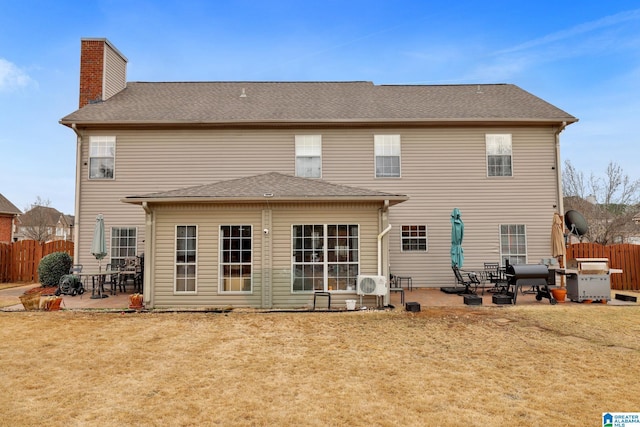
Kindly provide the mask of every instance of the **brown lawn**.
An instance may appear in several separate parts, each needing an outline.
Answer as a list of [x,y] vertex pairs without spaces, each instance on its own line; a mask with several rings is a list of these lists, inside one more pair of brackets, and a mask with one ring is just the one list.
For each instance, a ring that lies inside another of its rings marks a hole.
[[640,361],[640,311],[636,307],[547,305],[500,308],[423,308],[423,312],[261,313],[252,312],[210,313],[172,313],[26,312],[0,313],[0,403],[1,425],[119,426],[126,425],[174,426],[211,425],[290,426],[373,426],[578,426],[599,425],[604,411],[629,412],[640,411],[640,382],[636,371]]

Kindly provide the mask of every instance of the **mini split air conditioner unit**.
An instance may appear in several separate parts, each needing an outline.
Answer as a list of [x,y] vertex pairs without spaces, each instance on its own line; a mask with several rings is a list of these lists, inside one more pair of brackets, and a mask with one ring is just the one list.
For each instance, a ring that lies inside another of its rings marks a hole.
[[384,276],[362,275],[358,275],[357,280],[357,295],[370,295],[383,296],[387,294],[386,279]]

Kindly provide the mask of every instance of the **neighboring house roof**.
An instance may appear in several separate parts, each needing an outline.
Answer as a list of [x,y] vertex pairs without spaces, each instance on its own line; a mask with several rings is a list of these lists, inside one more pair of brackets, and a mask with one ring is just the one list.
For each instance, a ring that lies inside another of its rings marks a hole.
[[61,124],[86,126],[92,124],[125,126],[190,124],[209,125],[234,125],[293,123],[339,123],[346,124],[369,123],[454,123],[458,122],[491,123],[506,122],[548,123],[577,122],[577,118],[512,84],[460,85],[375,85],[370,82],[129,82],[125,89],[105,101],[87,105],[62,119]]
[[0,195],[0,214],[17,215],[22,214],[22,212],[12,203],[1,194]]
[[19,225],[26,226],[34,225],[38,226],[47,224],[46,225],[55,227],[59,220],[62,214],[54,208],[42,206],[35,206],[31,209],[18,217]]
[[73,215],[63,214],[61,220],[63,219],[67,226],[71,226],[70,227],[75,225],[75,216]]
[[136,196],[129,196],[121,200],[128,203],[139,204],[146,202],[161,202],[165,203],[184,202],[227,202],[240,201],[247,202],[260,200],[283,201],[381,201],[388,200],[393,205],[409,199],[406,195],[393,194],[342,185],[333,184],[319,179],[303,178],[274,172],[243,178],[222,181],[210,184]]

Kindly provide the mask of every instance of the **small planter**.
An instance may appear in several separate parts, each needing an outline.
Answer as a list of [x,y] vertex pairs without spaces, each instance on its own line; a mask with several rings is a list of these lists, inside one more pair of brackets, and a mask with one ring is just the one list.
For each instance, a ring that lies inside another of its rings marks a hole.
[[138,310],[144,308],[143,303],[143,295],[138,293],[134,294],[133,294],[129,296],[130,303],[129,308]]
[[46,311],[59,311],[61,307],[61,305],[63,298],[61,297],[49,297],[42,300],[42,309]]
[[564,303],[566,298],[566,294],[567,292],[566,288],[560,287],[562,288],[554,288],[550,290],[553,297],[558,303]]
[[41,297],[40,293],[29,293],[31,294],[26,294],[19,296],[19,298],[25,309],[25,310],[29,311],[40,310],[40,297]]

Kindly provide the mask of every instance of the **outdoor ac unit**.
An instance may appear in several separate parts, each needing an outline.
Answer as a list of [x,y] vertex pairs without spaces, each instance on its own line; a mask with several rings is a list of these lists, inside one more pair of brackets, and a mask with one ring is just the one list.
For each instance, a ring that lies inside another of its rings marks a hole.
[[386,283],[386,279],[384,276],[362,275],[357,276],[357,291],[358,295],[372,295],[381,296],[386,295],[387,291]]

